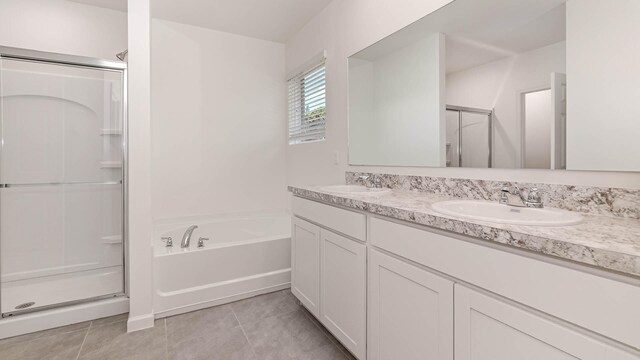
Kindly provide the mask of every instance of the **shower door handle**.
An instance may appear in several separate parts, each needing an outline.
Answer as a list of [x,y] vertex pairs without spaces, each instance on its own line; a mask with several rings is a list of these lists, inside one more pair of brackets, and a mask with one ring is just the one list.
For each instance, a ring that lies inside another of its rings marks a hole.
[[0,184],[0,188],[28,187],[31,186],[51,186],[74,185],[121,185],[123,181],[119,180],[120,181],[108,182],[72,182],[64,183],[60,182],[44,183],[36,183],[14,184]]

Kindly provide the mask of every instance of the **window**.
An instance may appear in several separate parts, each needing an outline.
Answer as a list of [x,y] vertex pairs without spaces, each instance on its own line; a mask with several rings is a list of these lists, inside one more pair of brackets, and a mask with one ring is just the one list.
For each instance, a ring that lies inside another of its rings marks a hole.
[[326,118],[326,96],[325,65],[323,60],[320,64],[315,66],[310,69],[295,76],[288,81],[288,112],[289,144],[296,144],[313,141],[325,140]]

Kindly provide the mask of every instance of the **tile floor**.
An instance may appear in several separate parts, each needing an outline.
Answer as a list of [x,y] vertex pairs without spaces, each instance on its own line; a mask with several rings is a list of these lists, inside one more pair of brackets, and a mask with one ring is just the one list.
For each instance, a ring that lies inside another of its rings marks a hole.
[[154,328],[126,334],[126,314],[0,340],[0,360],[82,359],[141,359],[164,359],[253,360],[304,360],[354,359],[351,355],[306,310],[297,304],[294,297],[288,289],[228,304],[157,320]]

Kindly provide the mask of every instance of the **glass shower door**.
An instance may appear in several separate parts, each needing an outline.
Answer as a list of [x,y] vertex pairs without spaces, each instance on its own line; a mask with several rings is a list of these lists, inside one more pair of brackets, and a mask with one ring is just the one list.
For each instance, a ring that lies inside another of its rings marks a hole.
[[2,58],[0,62],[0,133],[1,137],[0,162],[0,305],[3,316],[122,293],[124,289],[123,246],[123,164],[124,72],[120,71]]

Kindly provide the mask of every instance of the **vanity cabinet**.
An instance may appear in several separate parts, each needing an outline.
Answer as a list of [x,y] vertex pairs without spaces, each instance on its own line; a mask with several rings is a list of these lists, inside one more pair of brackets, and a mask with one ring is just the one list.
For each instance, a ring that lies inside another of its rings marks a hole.
[[439,360],[453,360],[453,306],[454,282],[372,249],[369,254],[369,290],[368,294],[369,316],[369,347],[368,360],[420,360],[424,359]]
[[576,360],[637,360],[638,357],[570,328],[557,323],[523,308],[513,305],[490,296],[460,285],[455,285],[455,348],[456,360]]
[[292,292],[348,350],[360,360],[430,359],[435,360],[559,360],[569,359],[592,360],[640,360],[640,281],[546,257],[427,227],[293,197],[292,256]]
[[[365,244],[355,236],[365,238],[366,226],[364,215],[315,203],[306,200],[298,199],[294,203],[294,216],[292,220],[292,292],[309,311],[354,355],[360,360],[366,359],[366,279],[367,249]],[[314,223],[301,218],[301,216],[309,217]]]

